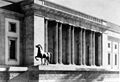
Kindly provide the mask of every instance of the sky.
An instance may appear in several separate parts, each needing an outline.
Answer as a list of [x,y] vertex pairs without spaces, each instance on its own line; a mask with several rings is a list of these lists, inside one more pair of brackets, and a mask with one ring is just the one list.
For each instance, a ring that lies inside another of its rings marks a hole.
[[51,1],[58,4],[68,7],[81,12],[94,16],[98,18],[103,19],[110,22],[114,23],[120,26],[120,0],[49,0],[47,1]]

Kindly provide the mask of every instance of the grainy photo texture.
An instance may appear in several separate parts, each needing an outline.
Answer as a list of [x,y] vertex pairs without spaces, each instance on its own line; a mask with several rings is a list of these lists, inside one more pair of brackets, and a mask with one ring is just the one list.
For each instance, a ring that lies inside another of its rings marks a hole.
[[119,72],[120,70],[120,0],[0,0],[0,82],[120,82]]

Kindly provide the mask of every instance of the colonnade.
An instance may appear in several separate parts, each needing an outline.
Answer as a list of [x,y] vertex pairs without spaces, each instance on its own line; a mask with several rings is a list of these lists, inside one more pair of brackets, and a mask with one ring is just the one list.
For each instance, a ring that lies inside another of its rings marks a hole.
[[[54,23],[48,20],[45,20],[45,51],[49,51],[50,53],[49,47],[54,46],[52,47],[53,51],[52,60],[53,62],[50,63],[52,63],[54,62],[54,64],[60,64],[75,65],[75,64],[79,65],[96,66],[101,66],[102,64],[102,34],[99,32],[93,31],[88,29],[77,27],[70,25],[54,21]],[[76,27],[78,31],[78,32],[77,36],[78,35],[77,39],[78,37],[78,42],[77,42],[78,44],[77,45],[75,41],[76,35],[75,37],[76,30],[75,32]],[[66,34],[66,38],[63,38],[64,34],[63,36],[63,29],[65,28],[68,30],[65,30]],[[49,42],[50,38],[48,41],[49,36],[54,38],[51,38],[52,44],[49,44]],[[77,48],[77,53],[75,49],[75,47],[76,47],[75,45],[79,46]],[[64,57],[66,60],[66,61],[64,64],[63,61]],[[63,43],[63,39],[66,43],[64,45]],[[50,30],[53,30],[53,32],[49,33]],[[50,23],[53,23],[53,25],[50,25]],[[64,48],[65,50],[62,49]],[[63,54],[64,53],[66,54]],[[67,56],[64,56],[65,55]]]

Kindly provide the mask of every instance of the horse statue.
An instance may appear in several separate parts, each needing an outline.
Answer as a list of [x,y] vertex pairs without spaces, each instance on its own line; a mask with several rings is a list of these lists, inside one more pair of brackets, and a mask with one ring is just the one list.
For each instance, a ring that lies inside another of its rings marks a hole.
[[38,58],[42,59],[41,60],[41,65],[46,65],[44,64],[48,65],[50,61],[50,54],[52,53],[48,52],[44,52],[42,47],[39,43],[37,46],[36,44],[36,48],[38,48],[37,56],[35,56],[35,58],[38,62]]

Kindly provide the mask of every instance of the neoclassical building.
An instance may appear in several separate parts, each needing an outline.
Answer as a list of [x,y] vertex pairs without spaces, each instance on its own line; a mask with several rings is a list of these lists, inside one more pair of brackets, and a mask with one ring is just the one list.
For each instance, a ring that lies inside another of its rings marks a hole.
[[[82,82],[119,82],[120,60],[120,26],[116,25],[112,23],[96,17],[92,16],[86,14],[60,5],[46,0],[20,0],[16,1],[12,0],[5,0],[5,2],[11,3],[0,7],[0,57],[0,80],[3,82],[43,82],[50,82],[48,81],[55,82],[77,81]],[[41,62],[34,59],[37,54],[37,48],[35,47],[37,44],[41,44],[45,52],[51,52],[50,61],[50,65],[40,65]]]

